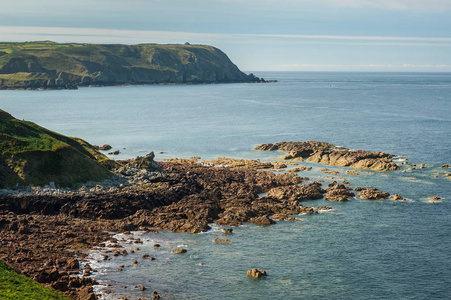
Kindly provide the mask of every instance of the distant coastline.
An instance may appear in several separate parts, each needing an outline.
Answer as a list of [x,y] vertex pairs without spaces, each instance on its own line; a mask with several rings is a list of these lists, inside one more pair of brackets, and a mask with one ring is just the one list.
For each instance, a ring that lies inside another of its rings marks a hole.
[[0,90],[7,90],[15,89],[24,90],[75,89],[79,87],[160,84],[191,84],[272,82],[258,77],[251,73],[246,75],[234,64],[230,60],[225,53],[215,47],[204,45],[168,45],[146,44],[133,45],[111,44],[84,44],[68,43],[64,44],[47,41],[42,42],[0,43]]

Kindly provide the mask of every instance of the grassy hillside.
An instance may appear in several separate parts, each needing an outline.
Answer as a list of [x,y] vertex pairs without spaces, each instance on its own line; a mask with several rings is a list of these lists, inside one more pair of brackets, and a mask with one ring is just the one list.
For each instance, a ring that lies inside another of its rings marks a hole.
[[69,300],[70,298],[60,294],[50,288],[43,287],[39,284],[28,278],[15,272],[12,268],[7,265],[0,259],[0,299],[5,300],[30,299],[35,300],[48,300],[52,299]]
[[260,80],[256,76],[243,74],[222,51],[211,46],[201,45],[164,45],[150,44],[128,45],[74,44],[76,43],[62,44],[46,41],[44,42],[7,43],[0,43],[0,88],[74,88],[78,86],[127,84],[184,83],[248,82]]
[[114,167],[116,163],[110,160],[86,142],[80,139],[66,137],[29,122],[16,119],[4,111],[0,109],[0,188],[28,185],[44,185],[52,182],[61,186],[73,186],[91,180],[102,180],[110,175],[109,167]]

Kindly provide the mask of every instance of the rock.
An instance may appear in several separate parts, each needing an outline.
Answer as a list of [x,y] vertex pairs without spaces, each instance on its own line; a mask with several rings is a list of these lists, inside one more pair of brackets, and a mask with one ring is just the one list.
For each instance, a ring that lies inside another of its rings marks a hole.
[[182,248],[178,248],[176,249],[171,252],[176,253],[182,254],[180,253],[185,253],[188,251],[186,249]]
[[223,230],[224,234],[232,234],[233,230],[232,228],[224,228]]
[[400,194],[396,194],[392,196],[392,199],[396,201],[405,201],[408,199],[404,199]]
[[299,167],[294,168],[286,170],[286,172],[295,172],[308,171],[312,169],[312,167],[299,166]]
[[161,169],[158,164],[154,161],[155,155],[153,151],[149,152],[146,156],[142,157],[139,156],[129,163],[128,162],[128,167],[143,169],[154,171],[161,171]]
[[427,198],[429,199],[428,203],[440,203],[442,202],[440,197],[436,196],[431,196]]
[[354,197],[355,195],[354,193],[349,190],[351,189],[345,186],[345,185],[334,182],[335,183],[329,184],[329,186],[326,190],[326,194],[325,199],[329,201],[348,201],[350,197]]
[[450,168],[451,166],[449,164],[445,164],[441,166],[439,167],[441,168]]
[[321,188],[321,184],[317,182],[313,182],[306,185],[296,185],[279,187],[271,189],[266,196],[268,197],[281,200],[289,200],[294,201],[292,200],[298,201],[312,199],[321,199],[325,191]]
[[214,241],[216,243],[229,243],[230,241],[229,239],[225,239],[215,238]]
[[160,244],[155,244],[152,246],[156,248],[160,247]]
[[120,151],[118,150],[115,151],[107,153],[110,155],[116,155],[120,154]]
[[355,171],[346,171],[347,176],[348,175],[352,175],[356,176],[360,174],[359,173]]
[[257,225],[268,225],[275,224],[276,222],[268,217],[267,215],[264,216],[252,218],[248,221],[251,223],[253,223]]
[[361,191],[365,188],[361,187],[355,187],[354,190],[357,191]]
[[108,150],[112,149],[112,146],[108,144],[105,144],[97,148],[100,150]]
[[247,276],[253,279],[259,279],[263,277],[263,276],[267,276],[267,274],[265,270],[252,269],[247,271]]
[[66,268],[72,270],[78,270],[79,268],[79,261],[75,258],[70,258],[72,259],[68,259],[66,263]]
[[390,159],[394,156],[393,155],[381,152],[373,152],[361,150],[351,151],[320,150],[311,155],[308,160],[313,162],[322,163],[334,166],[351,167],[353,168],[377,170],[381,171],[396,170],[400,168]]
[[97,298],[95,295],[91,286],[87,286],[87,287],[82,288],[79,293],[79,299],[82,300],[96,300]]
[[385,199],[391,195],[387,192],[383,192],[376,190],[378,189],[372,188],[374,189],[363,189],[358,195],[358,197],[365,199],[372,200],[378,200]]

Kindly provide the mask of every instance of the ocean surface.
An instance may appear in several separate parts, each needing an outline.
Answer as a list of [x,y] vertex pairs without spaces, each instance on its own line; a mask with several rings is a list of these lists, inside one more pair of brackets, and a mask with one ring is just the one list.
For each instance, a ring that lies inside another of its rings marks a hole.
[[[354,186],[373,186],[393,194],[397,193],[410,201],[396,202],[391,200],[373,201],[354,198],[344,204],[315,199],[301,203],[310,206],[332,205],[333,210],[315,215],[296,216],[300,222],[280,222],[268,228],[249,224],[235,229],[228,244],[213,243],[214,237],[224,238],[219,225],[209,232],[198,234],[135,232],[131,235],[118,235],[123,239],[142,238],[144,244],[123,244],[128,249],[141,248],[134,253],[102,262],[100,252],[90,252],[91,264],[98,272],[93,276],[103,284],[97,290],[112,290],[104,299],[118,299],[122,296],[150,299],[154,289],[166,299],[451,299],[451,180],[444,175],[451,170],[438,168],[444,164],[451,164],[451,74],[375,73],[334,73],[254,72],[257,76],[280,81],[276,83],[258,84],[167,85],[85,88],[77,90],[42,91],[0,91],[0,108],[7,111],[17,118],[28,120],[63,134],[82,138],[95,145],[110,144],[122,153],[114,158],[128,158],[154,151],[157,159],[197,156],[207,160],[221,156],[267,160],[279,157],[282,153],[253,151],[255,145],[269,142],[319,140],[350,148],[388,152],[406,158],[410,164],[425,164],[425,168],[409,171],[377,172],[359,171],[359,176],[345,175],[347,169],[306,162],[298,164],[314,167],[300,175],[324,181],[324,186],[334,180],[345,179]],[[268,277],[257,281],[246,278],[246,271],[251,268],[266,269]],[[177,247],[189,249],[185,255],[175,255],[170,252]],[[428,203],[428,196],[439,196],[443,202],[435,204]],[[338,175],[325,174],[319,170],[324,167],[339,171]],[[154,261],[141,259],[143,253],[155,257]],[[142,291],[134,285],[145,286],[148,290]],[[154,243],[162,244],[160,248],[153,248]],[[131,264],[135,258],[140,264]]]

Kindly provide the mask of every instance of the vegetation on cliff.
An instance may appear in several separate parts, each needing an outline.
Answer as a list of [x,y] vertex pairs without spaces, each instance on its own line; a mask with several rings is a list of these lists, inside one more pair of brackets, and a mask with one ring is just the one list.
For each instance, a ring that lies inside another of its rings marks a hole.
[[72,186],[92,180],[102,180],[110,175],[109,167],[113,167],[117,164],[99,152],[90,144],[80,139],[67,137],[51,131],[30,122],[16,119],[5,111],[0,110],[0,188],[7,188],[15,186],[34,185],[44,185],[53,182],[57,185],[64,186]]
[[41,285],[26,277],[17,273],[9,266],[0,259],[0,299],[6,300],[23,299],[54,299],[69,300],[70,298],[60,294],[54,290],[48,287],[42,287]]
[[72,43],[62,44],[49,41],[43,42],[5,43],[0,43],[0,89],[75,88],[79,86],[103,85],[138,84],[180,83],[214,83],[237,82],[251,82],[262,81],[257,77],[251,74],[247,75],[240,71],[221,50],[211,46],[201,45],[168,45],[146,44],[132,45],[110,44],[80,44]]

